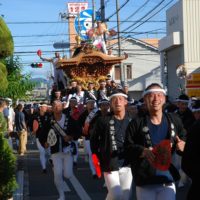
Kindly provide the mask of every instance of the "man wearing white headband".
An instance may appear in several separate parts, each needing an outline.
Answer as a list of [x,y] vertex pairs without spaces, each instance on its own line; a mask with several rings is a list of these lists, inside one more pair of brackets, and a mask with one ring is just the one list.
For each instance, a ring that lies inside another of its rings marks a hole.
[[90,135],[88,131],[91,120],[95,117],[95,115],[98,110],[99,109],[95,108],[95,102],[96,102],[93,98],[89,98],[87,99],[86,100],[86,108],[84,112],[82,112],[79,118],[79,123],[81,124],[83,137],[83,141],[84,149],[88,159],[89,163],[89,167],[91,172],[94,179],[98,178],[97,177],[94,165],[92,161],[92,154],[90,146]]
[[171,157],[174,148],[178,152],[184,151],[183,150],[185,142],[181,139],[184,139],[185,131],[179,118],[172,114],[164,113],[163,109],[166,99],[166,94],[162,87],[158,83],[153,83],[146,88],[143,94],[143,99],[148,111],[148,114],[142,116],[134,119],[130,122],[126,132],[125,142],[124,144],[127,161],[130,162],[134,179],[136,186],[136,194],[137,200],[175,200],[176,198],[175,182],[178,178],[172,169],[176,169],[172,166]]
[[194,121],[195,120],[191,110],[189,109],[188,105],[189,101],[189,97],[185,94],[181,94],[176,101],[177,101],[177,105],[178,109],[176,112],[181,119],[185,129],[186,129],[188,132],[190,128]]
[[132,184],[132,178],[131,169],[125,161],[124,146],[124,142],[125,132],[128,125],[130,119],[127,113],[126,114],[127,96],[123,90],[116,89],[110,96],[111,113],[105,116],[99,117],[95,125],[95,127],[90,139],[91,141],[91,149],[93,154],[96,154],[100,161],[100,165],[105,181],[108,191],[107,195],[106,200],[117,199],[121,199],[126,200],[130,199],[131,188]]
[[[189,98],[186,94],[182,94],[177,98],[176,103],[178,109],[175,111],[176,113],[180,118],[183,124],[183,125],[187,132],[187,136],[190,131],[192,125],[195,120],[194,116],[192,112],[189,107]],[[176,155],[176,167],[178,168],[181,178],[178,184],[178,187],[182,187],[187,184],[188,180],[189,182],[188,178],[181,168],[181,157],[178,155]]]
[[46,170],[47,156],[50,156],[50,148],[45,146],[46,134],[47,134],[49,130],[48,123],[50,119],[49,115],[47,113],[47,104],[43,103],[40,103],[39,108],[39,113],[38,113],[34,116],[33,123],[33,133],[36,137],[36,144],[39,151],[40,157],[40,161],[43,172],[44,173],[48,172]]
[[47,135],[46,137],[46,141],[45,145],[46,147],[50,146],[51,156],[51,158],[53,162],[54,182],[58,192],[59,196],[59,200],[65,200],[65,195],[66,187],[65,182],[63,178],[64,177],[68,179],[73,177],[74,176],[73,171],[73,155],[76,154],[76,150],[75,145],[73,142],[74,133],[77,133],[76,127],[76,123],[73,121],[71,116],[66,116],[68,115],[63,114],[63,106],[61,101],[57,100],[55,100],[52,105],[52,109],[53,113],[52,119],[50,121],[50,130]]

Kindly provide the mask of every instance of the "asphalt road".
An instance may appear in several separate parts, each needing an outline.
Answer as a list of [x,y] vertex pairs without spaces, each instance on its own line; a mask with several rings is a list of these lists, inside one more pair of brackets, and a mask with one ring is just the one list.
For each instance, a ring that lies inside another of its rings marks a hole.
[[[23,190],[23,194],[21,198],[14,198],[14,200],[58,200],[58,194],[54,185],[52,167],[49,163],[48,165],[47,174],[43,174],[40,165],[39,157],[39,153],[35,145],[29,142],[28,146],[28,150],[25,156],[18,157],[18,171],[23,172],[23,179],[22,184]],[[80,154],[77,165],[74,169],[74,177],[70,180],[65,180],[67,192],[66,193],[66,199],[73,200],[104,200],[107,194],[107,190],[104,186],[103,188],[104,182],[103,178],[99,179],[93,179],[93,178],[89,169],[89,165],[85,158],[84,152],[83,148],[79,148]],[[188,186],[181,188],[177,188],[177,200],[185,200],[187,191],[188,190]],[[131,200],[135,199],[133,196]]]

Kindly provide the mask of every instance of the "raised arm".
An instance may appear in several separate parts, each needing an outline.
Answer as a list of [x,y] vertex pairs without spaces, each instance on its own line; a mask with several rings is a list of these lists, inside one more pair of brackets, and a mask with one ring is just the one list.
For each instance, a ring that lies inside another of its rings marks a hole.
[[41,55],[40,58],[42,61],[53,62],[53,58],[43,58]]

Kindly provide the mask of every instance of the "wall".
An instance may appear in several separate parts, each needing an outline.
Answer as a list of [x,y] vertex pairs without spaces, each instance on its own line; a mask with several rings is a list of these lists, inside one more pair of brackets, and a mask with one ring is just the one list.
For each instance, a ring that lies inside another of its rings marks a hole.
[[167,71],[168,69],[167,84],[168,88],[170,88],[168,91],[168,95],[170,100],[172,100],[179,96],[180,92],[179,87],[180,89],[180,85],[183,86],[184,86],[184,80],[181,79],[177,77],[176,72],[177,66],[178,66],[182,63],[184,54],[183,51],[183,47],[181,46],[176,48],[169,50],[171,51],[167,51]]
[[[128,86],[129,84],[129,89],[131,96],[132,97],[136,99],[140,99],[143,91],[146,87],[147,86],[153,82],[157,82],[157,83],[161,84],[161,80],[160,61],[160,56],[156,49],[147,45],[145,47],[145,44],[140,41],[133,39],[129,39],[125,41],[122,40],[121,45],[122,55],[124,52],[128,53],[128,58],[122,62],[125,64],[132,64],[132,80],[127,80]],[[117,56],[117,46],[113,46],[113,54]]]
[[184,55],[184,59],[186,66],[188,66],[190,72],[191,72],[200,66],[200,1],[198,0],[183,0],[183,17],[184,37],[184,50],[185,54]]
[[181,0],[175,4],[175,5],[168,9],[166,13],[167,17],[167,35],[159,41],[159,49],[162,55],[161,57],[161,61],[162,77],[164,77],[163,72],[164,74],[164,66],[163,55],[166,51],[167,59],[168,71],[167,80],[168,84],[167,87],[169,96],[172,98],[178,97],[181,91],[177,89],[180,85],[185,86],[185,80],[181,80],[180,78],[176,76],[176,68],[180,65],[184,65],[187,71],[188,77],[192,73],[196,72],[200,65],[200,4],[200,0]]

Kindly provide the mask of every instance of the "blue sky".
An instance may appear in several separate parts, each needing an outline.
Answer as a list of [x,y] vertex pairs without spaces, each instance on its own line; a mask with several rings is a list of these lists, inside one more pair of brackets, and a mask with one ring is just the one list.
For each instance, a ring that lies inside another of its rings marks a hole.
[[[55,49],[52,47],[54,42],[68,41],[67,35],[62,35],[68,33],[68,27],[67,23],[40,23],[43,22],[53,22],[62,21],[58,13],[67,11],[67,2],[84,2],[76,0],[75,1],[59,0],[0,0],[0,15],[4,15],[4,19],[12,33],[14,39],[15,49],[15,55],[19,56],[22,63],[24,72],[31,73],[34,78],[40,76],[47,78],[51,71],[51,65],[45,62],[42,69],[34,69],[29,66],[33,62],[39,62],[40,60],[36,53],[38,49],[48,52],[43,55],[46,57],[53,57]],[[154,13],[160,9],[162,9],[159,13],[154,16],[150,20],[156,21],[165,20],[165,13],[166,9],[173,5],[178,0],[118,0],[120,5],[127,3],[120,11],[120,21],[127,20],[121,25],[120,30],[122,31],[134,23],[146,14],[156,6],[161,3],[157,9],[154,9]],[[132,26],[137,28],[131,32],[138,32],[136,33],[129,33],[134,37],[138,38],[155,37],[162,38],[165,34],[165,30],[166,24],[162,22],[146,22],[138,27],[139,23]],[[106,18],[113,14],[116,9],[115,0],[105,0],[106,6]],[[109,28],[116,26],[116,15],[114,15],[107,24]],[[96,0],[95,3],[96,11],[100,8],[99,4],[100,0]],[[143,32],[147,32],[151,31],[155,34],[140,34]],[[88,0],[89,8],[91,8],[92,1]],[[130,19],[126,20],[131,14],[135,14]],[[55,36],[46,36],[44,35],[57,35]],[[147,16],[143,21],[149,17]]]

